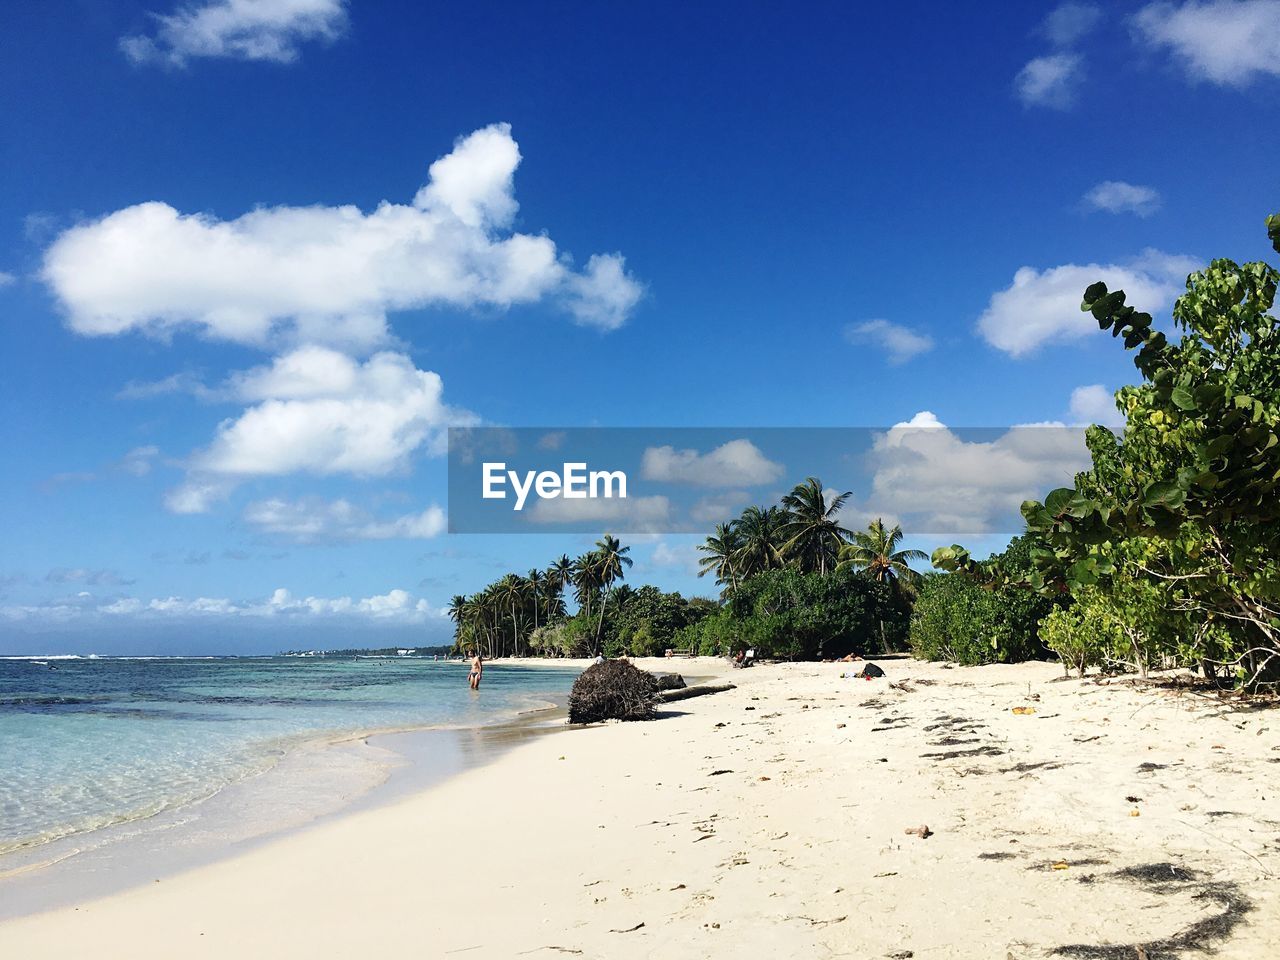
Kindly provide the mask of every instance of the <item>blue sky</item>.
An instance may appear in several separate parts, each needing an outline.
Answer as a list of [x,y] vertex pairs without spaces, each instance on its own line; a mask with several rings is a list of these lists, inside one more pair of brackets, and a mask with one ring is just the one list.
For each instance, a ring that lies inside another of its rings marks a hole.
[[[1134,378],[1129,357],[1074,310],[1082,287],[1098,277],[1125,286],[1139,304],[1165,316],[1185,274],[1210,256],[1263,257],[1262,220],[1280,197],[1280,175],[1268,137],[1280,118],[1280,0],[1110,4],[499,4],[438,5],[330,0],[63,2],[6,5],[0,40],[0,318],[0,443],[0,653],[249,651],[332,643],[428,642],[448,633],[439,613],[452,594],[585,546],[580,535],[463,536],[441,532],[446,489],[442,431],[461,421],[520,426],[891,426],[928,413],[951,428],[1108,419],[1107,393]],[[692,575],[689,537],[634,537],[635,578],[695,593],[715,590]],[[997,498],[1052,478],[992,472]],[[974,464],[991,451],[956,441],[956,456]]]

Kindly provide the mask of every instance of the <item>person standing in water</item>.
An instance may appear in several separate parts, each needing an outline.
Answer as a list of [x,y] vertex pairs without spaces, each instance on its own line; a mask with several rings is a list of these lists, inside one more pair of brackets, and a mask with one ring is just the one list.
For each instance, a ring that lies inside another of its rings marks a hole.
[[483,674],[483,659],[480,652],[476,651],[471,661],[471,670],[469,676],[469,682],[471,690],[478,690],[479,685]]

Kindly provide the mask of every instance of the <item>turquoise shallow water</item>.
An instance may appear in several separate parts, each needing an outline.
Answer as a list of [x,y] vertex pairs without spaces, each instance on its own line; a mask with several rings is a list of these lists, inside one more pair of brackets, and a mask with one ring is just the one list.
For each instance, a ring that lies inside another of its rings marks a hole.
[[469,691],[463,665],[409,658],[272,658],[186,659],[0,659],[0,853],[147,816],[208,797],[227,784],[272,767],[292,746],[311,739],[379,729],[480,726],[501,721],[566,694],[577,670],[545,667],[488,666],[480,693]]

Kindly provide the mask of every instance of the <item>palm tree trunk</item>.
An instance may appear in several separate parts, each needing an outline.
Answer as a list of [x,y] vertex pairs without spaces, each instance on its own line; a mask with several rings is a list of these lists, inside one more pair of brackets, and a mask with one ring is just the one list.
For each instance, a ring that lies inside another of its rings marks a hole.
[[601,637],[603,621],[609,595],[608,590],[603,595],[595,642],[595,655],[601,654]]

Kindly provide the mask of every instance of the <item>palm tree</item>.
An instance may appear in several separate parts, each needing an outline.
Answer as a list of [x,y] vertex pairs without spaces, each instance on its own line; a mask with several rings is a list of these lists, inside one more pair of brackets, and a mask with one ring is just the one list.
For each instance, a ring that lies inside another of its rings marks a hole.
[[734,524],[734,531],[740,543],[734,557],[734,569],[740,581],[766,570],[781,567],[784,563],[778,546],[782,543],[781,532],[783,513],[776,507],[763,508],[751,505]]
[[563,555],[558,559],[552,562],[546,571],[547,579],[558,588],[563,589],[573,581],[574,563],[567,555]]
[[547,585],[545,576],[542,571],[535,568],[529,571],[525,579],[531,601],[533,616],[533,629],[537,629],[539,625],[539,613],[542,605],[544,592]]
[[622,546],[619,539],[606,533],[596,544],[596,550],[592,552],[596,558],[594,564],[597,584],[605,591],[602,599],[595,644],[597,655],[600,649],[600,641],[605,613],[614,582],[625,577],[625,569],[633,565],[633,561],[628,555],[631,548]]
[[737,590],[738,580],[735,566],[738,552],[741,546],[741,539],[736,524],[717,524],[714,534],[706,538],[705,543],[697,545],[697,549],[706,555],[699,559],[699,578],[711,572],[716,575],[716,582],[731,592]]
[[[920,574],[909,566],[909,561],[928,559],[923,551],[913,549],[897,550],[904,533],[898,524],[890,530],[886,528],[881,518],[877,518],[865,530],[853,534],[853,542],[841,547],[838,569],[853,569],[861,571],[878,582],[888,584],[895,593],[902,592],[911,597],[920,578]],[[887,647],[883,618],[880,625],[882,647]]]
[[839,525],[837,518],[840,509],[852,494],[848,491],[828,497],[817,477],[809,477],[781,500],[787,514],[782,531],[785,540],[779,552],[787,559],[795,561],[803,573],[815,571],[823,575],[835,567],[840,551],[853,533]]
[[571,578],[575,588],[575,598],[579,607],[585,614],[588,619],[591,615],[592,598],[596,596],[601,586],[598,574],[598,559],[595,550],[579,557],[573,562]]
[[839,568],[861,570],[878,582],[899,585],[910,595],[920,578],[920,574],[909,566],[909,561],[928,559],[923,551],[913,549],[901,550],[896,549],[904,535],[899,524],[888,530],[881,519],[877,518],[865,530],[852,534],[852,542],[841,547]]
[[512,628],[513,654],[520,654],[518,612],[524,605],[528,595],[528,584],[524,579],[515,574],[508,574],[497,583],[497,598],[509,612]]

